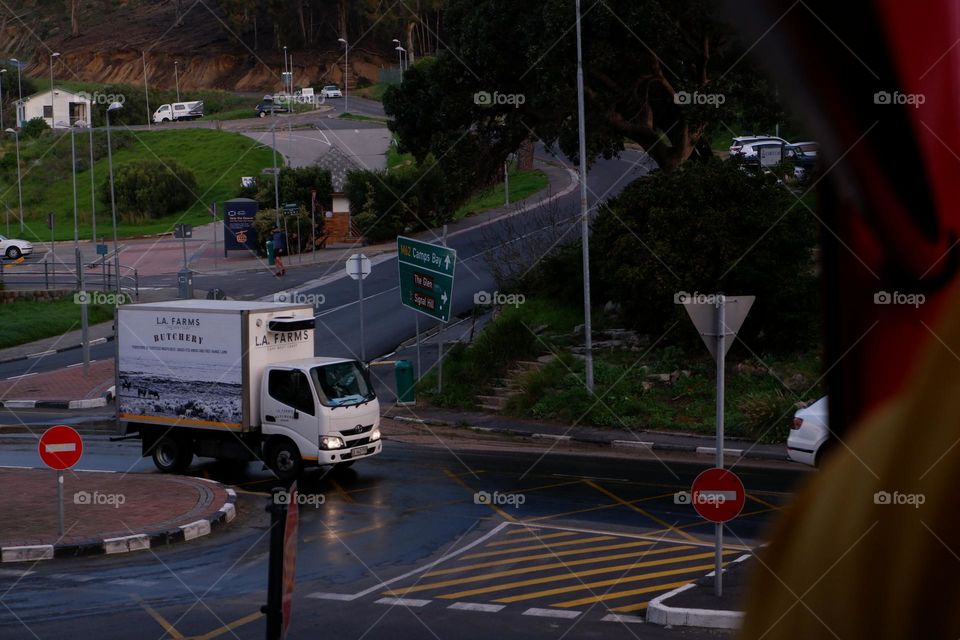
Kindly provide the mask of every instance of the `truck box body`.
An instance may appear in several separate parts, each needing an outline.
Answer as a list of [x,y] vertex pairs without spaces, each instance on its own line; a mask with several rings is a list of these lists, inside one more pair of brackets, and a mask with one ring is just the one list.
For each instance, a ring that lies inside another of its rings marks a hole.
[[260,427],[260,381],[264,368],[273,363],[314,357],[313,309],[312,305],[294,305],[241,301],[179,300],[174,302],[125,305],[118,308],[118,416],[120,421],[240,432],[257,431]]

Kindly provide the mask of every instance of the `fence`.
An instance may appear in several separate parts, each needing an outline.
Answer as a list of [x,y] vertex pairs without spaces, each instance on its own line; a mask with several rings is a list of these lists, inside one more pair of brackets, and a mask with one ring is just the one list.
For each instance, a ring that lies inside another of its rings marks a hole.
[[[85,265],[83,276],[84,283],[82,288],[78,270],[80,264],[72,268],[61,262],[44,260],[36,263],[5,263],[0,270],[0,288],[15,287],[15,288],[28,287],[42,288],[46,290],[56,289],[89,290],[115,291],[118,286],[113,261],[108,257],[106,259]],[[128,293],[134,300],[139,300],[139,277],[136,268],[120,265],[119,285],[121,292]]]

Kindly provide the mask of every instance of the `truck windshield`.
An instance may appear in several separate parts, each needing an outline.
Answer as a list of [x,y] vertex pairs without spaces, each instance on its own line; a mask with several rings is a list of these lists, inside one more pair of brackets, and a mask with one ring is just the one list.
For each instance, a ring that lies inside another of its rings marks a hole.
[[365,372],[356,361],[348,361],[315,367],[311,369],[311,375],[318,392],[319,400],[326,406],[335,407],[355,405],[364,403],[374,399],[375,395]]

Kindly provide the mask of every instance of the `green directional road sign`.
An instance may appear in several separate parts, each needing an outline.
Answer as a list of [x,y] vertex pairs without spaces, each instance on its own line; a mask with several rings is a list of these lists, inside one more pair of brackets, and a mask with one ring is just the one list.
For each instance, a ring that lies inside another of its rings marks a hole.
[[456,250],[405,237],[397,237],[399,280],[402,304],[410,308],[445,322],[449,321],[451,309],[456,258]]

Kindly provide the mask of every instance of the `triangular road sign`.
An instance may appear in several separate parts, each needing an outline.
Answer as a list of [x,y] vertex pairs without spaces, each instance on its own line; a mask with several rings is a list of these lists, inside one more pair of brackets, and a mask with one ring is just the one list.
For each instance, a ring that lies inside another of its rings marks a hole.
[[[717,314],[719,297],[719,295],[706,295],[686,296],[682,303],[713,358],[717,359],[716,347],[717,343]],[[724,356],[728,352],[754,301],[756,296],[724,296],[724,303],[725,327]]]

